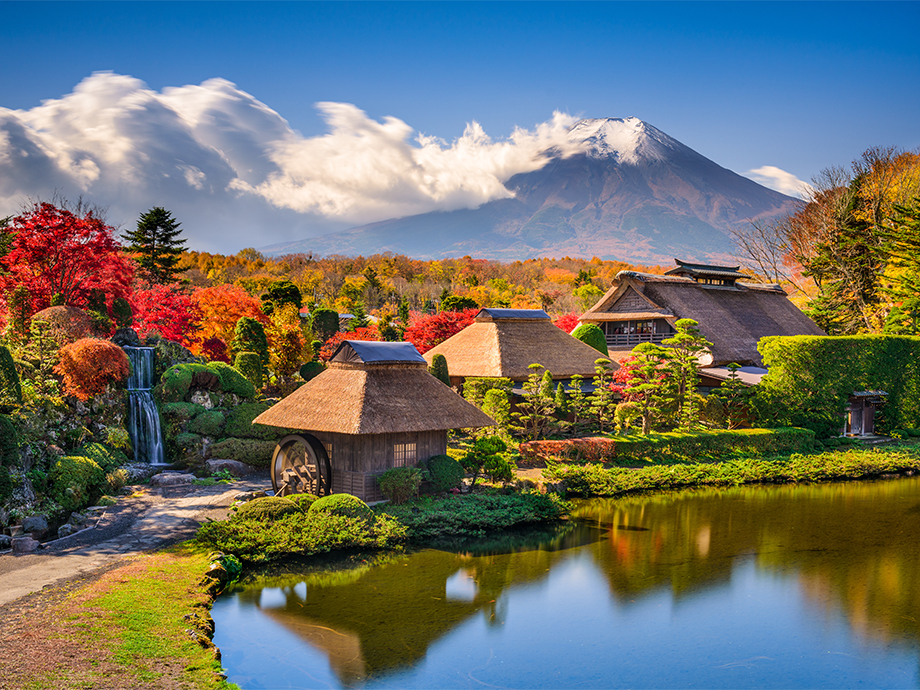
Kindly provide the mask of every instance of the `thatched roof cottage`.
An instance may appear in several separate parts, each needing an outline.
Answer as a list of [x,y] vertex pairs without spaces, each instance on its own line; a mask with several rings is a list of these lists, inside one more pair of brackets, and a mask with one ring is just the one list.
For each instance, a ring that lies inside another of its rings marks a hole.
[[366,501],[381,500],[376,477],[391,467],[410,466],[447,451],[447,430],[457,428],[475,428],[493,425],[494,421],[430,374],[426,362],[411,343],[344,341],[331,359],[327,369],[255,419],[254,423],[302,431],[281,439],[272,461],[272,477],[276,492],[350,493]]
[[744,366],[759,367],[762,363],[756,344],[762,337],[776,335],[824,335],[823,331],[791,302],[779,285],[745,283],[740,281],[747,277],[736,266],[694,264],[675,259],[677,266],[662,276],[625,270],[618,274],[611,289],[590,309],[579,318],[582,323],[596,323],[604,330],[612,359],[622,360],[641,342],[660,342],[674,334],[673,324],[680,319],[692,319],[698,322],[702,333],[712,344],[710,362],[701,362],[716,372],[731,362]]
[[484,308],[476,316],[472,324],[423,355],[430,364],[435,354],[443,354],[446,358],[452,382],[457,383],[468,377],[504,377],[516,381],[526,380],[531,371],[528,367],[534,363],[540,364],[551,372],[554,379],[568,379],[575,375],[591,378],[595,373],[595,361],[604,355],[554,326],[547,312],[537,309],[506,309]]

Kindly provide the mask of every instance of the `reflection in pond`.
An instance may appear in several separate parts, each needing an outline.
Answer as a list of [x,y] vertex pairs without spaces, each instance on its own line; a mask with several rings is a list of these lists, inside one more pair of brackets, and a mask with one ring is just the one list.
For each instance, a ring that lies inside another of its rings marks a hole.
[[580,503],[573,521],[556,531],[492,539],[455,551],[429,549],[354,568],[266,573],[219,599],[214,608],[218,644],[231,680],[246,688],[370,686],[409,687],[754,687],[917,687],[920,631],[920,478],[893,481],[692,491]]

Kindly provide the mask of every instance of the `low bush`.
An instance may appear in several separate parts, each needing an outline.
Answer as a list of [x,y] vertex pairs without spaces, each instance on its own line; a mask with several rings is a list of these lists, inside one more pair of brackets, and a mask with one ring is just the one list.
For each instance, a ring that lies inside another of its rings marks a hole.
[[226,393],[234,394],[245,399],[251,399],[255,397],[256,393],[256,389],[248,379],[236,368],[227,363],[220,361],[212,361],[207,366],[218,375],[222,389]]
[[[185,456],[189,456],[198,455],[202,448],[203,439],[200,435],[187,432],[177,433],[172,440],[175,445],[181,452]],[[227,458],[231,460],[236,458]]]
[[810,455],[794,454],[785,457],[741,459],[719,463],[686,464],[665,466],[659,465],[633,470],[622,468],[606,469],[596,464],[578,466],[550,463],[544,473],[545,478],[562,483],[567,493],[576,496],[615,496],[630,492],[671,489],[697,485],[722,486],[766,482],[777,483],[849,479],[920,470],[920,453],[903,449],[891,450],[874,448],[870,449],[854,449]]
[[305,362],[300,368],[299,373],[300,377],[305,381],[308,381],[322,373],[326,368],[321,362],[315,361]]
[[608,464],[624,464],[651,463],[662,464],[725,460],[748,455],[752,456],[811,450],[816,442],[812,430],[795,428],[751,429],[690,432],[671,432],[629,436],[581,438],[562,441],[539,441],[520,444],[521,459],[525,461],[560,459],[584,462],[598,462]]
[[332,494],[320,498],[311,504],[308,514],[315,515],[331,515],[361,519],[367,521],[373,521],[373,513],[367,504],[359,498],[349,494]]
[[504,495],[473,494],[464,496],[452,495],[442,498],[425,497],[400,506],[387,504],[378,507],[376,512],[394,517],[406,527],[409,538],[415,541],[428,541],[454,537],[479,537],[491,530],[505,529],[520,525],[560,519],[569,512],[572,506],[553,494],[529,493],[516,493]]
[[228,415],[225,433],[229,437],[258,439],[265,441],[277,441],[284,435],[284,431],[275,427],[258,424],[253,426],[252,421],[271,406],[266,403],[244,403],[233,408]]
[[124,469],[120,468],[106,474],[106,483],[110,492],[114,494],[119,492],[123,487],[127,485],[130,478],[129,473]]
[[401,505],[411,498],[418,496],[419,488],[422,482],[422,470],[418,468],[406,467],[396,467],[386,471],[377,479],[380,489],[385,498],[394,504]]
[[272,441],[265,441],[254,439],[226,438],[211,446],[210,453],[213,458],[238,460],[254,467],[269,467],[276,443]]
[[196,540],[205,547],[236,555],[241,560],[253,563],[264,562],[293,555],[308,556],[349,548],[369,549],[397,547],[406,540],[406,528],[392,517],[371,515],[368,519],[312,510],[306,513],[298,511],[282,517],[274,522],[264,523],[256,520],[238,519],[207,523],[200,528]]
[[222,433],[226,424],[226,420],[225,413],[217,410],[206,410],[192,419],[189,423],[187,427],[188,432],[210,437],[217,437]]
[[109,384],[126,380],[129,372],[129,361],[123,349],[109,341],[97,338],[84,338],[63,347],[59,352],[60,360],[53,371],[63,377],[63,389],[66,394],[74,396],[84,402],[97,395],[104,393]]
[[128,463],[129,459],[122,451],[97,443],[92,442],[82,446],[72,453],[72,455],[85,457],[93,460],[106,474]]
[[254,520],[262,522],[273,522],[286,515],[303,512],[299,505],[288,497],[269,496],[255,499],[240,506],[232,518],[236,520]]
[[605,356],[608,356],[608,349],[604,333],[598,325],[591,323],[582,323],[573,330],[570,335],[593,348]]
[[89,504],[93,497],[98,494],[105,481],[105,473],[99,465],[91,459],[83,456],[64,456],[54,464],[49,475],[52,497],[65,510],[72,511]]
[[447,455],[437,455],[430,458],[426,464],[428,479],[434,492],[443,492],[459,487],[465,475],[465,471],[459,461]]
[[302,511],[306,512],[309,508],[319,497],[313,494],[305,493],[299,493],[287,496],[287,498],[294,502]]

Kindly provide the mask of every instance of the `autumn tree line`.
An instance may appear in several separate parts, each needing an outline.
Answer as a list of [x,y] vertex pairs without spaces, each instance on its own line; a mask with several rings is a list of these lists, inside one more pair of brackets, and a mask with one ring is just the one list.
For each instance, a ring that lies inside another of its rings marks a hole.
[[795,213],[770,221],[754,223],[734,233],[746,267],[765,281],[781,283],[812,319],[830,335],[877,333],[920,335],[920,152],[909,152],[894,148],[875,147],[866,151],[847,168],[831,167],[818,174]]

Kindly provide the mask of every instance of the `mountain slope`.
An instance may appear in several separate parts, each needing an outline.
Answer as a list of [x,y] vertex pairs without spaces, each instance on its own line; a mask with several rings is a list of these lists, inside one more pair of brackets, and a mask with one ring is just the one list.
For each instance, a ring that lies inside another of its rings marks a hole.
[[581,119],[569,133],[582,152],[568,157],[553,156],[542,169],[513,176],[504,183],[515,197],[487,203],[476,209],[429,213],[379,222],[324,236],[265,248],[266,253],[277,254],[300,251],[353,255],[389,251],[427,259],[466,255],[511,260],[543,256],[599,257],[641,263],[670,263],[675,256],[691,261],[724,257],[732,252],[732,243],[726,232],[753,219],[786,213],[793,208],[794,200],[725,169],[640,119]]

